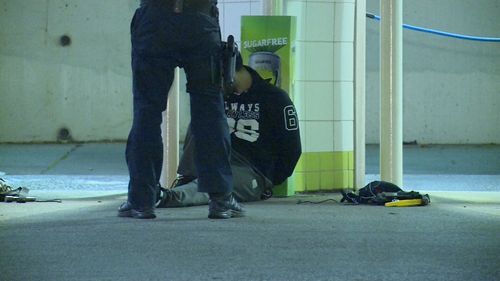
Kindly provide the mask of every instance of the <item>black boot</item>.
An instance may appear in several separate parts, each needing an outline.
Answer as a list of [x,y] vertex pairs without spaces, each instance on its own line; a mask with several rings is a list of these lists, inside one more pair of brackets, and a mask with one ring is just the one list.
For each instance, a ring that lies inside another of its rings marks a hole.
[[128,217],[140,219],[152,219],[156,218],[155,211],[154,213],[154,208],[152,208],[144,210],[135,210],[129,202],[125,202],[119,207],[118,214],[119,217]]
[[224,194],[218,193],[212,193],[208,195],[210,196],[209,203],[209,213],[208,218],[213,219],[228,219],[232,217],[242,217],[245,215],[245,211],[235,199],[231,193]]

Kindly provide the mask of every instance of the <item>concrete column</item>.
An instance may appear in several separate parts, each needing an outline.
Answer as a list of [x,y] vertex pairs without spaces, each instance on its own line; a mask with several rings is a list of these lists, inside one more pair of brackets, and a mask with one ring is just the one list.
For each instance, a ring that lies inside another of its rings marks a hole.
[[262,3],[263,7],[263,11],[264,15],[270,15],[268,16],[275,15],[283,15],[283,0],[263,0]]
[[177,168],[179,161],[179,68],[176,68],[174,80],[170,89],[167,110],[163,113],[162,134],[164,151],[162,173],[160,180],[160,184],[164,187],[168,187],[177,176]]
[[380,168],[381,180],[388,181],[400,186],[403,184],[402,155],[402,102],[403,98],[402,75],[402,54],[403,50],[402,45],[402,14],[403,0],[381,0],[380,4],[381,16],[381,29],[380,40],[381,46],[380,63],[381,67],[380,71],[381,79],[380,83],[381,87],[380,116]]
[[366,121],[365,115],[366,93],[365,89],[366,65],[366,0],[356,0],[355,43],[355,72],[354,76],[355,104],[355,118],[354,122],[355,130],[354,169],[355,176],[354,185],[354,189],[361,189],[365,184],[365,147],[366,143],[365,138],[365,127]]

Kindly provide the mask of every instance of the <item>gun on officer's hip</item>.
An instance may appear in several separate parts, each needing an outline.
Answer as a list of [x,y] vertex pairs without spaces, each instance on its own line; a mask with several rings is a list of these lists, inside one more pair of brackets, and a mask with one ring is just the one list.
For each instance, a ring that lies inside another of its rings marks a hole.
[[227,42],[223,42],[222,66],[223,74],[222,76],[223,80],[223,90],[225,95],[233,94],[234,88],[234,82],[236,70],[236,58],[238,51],[238,47],[232,35],[228,35]]

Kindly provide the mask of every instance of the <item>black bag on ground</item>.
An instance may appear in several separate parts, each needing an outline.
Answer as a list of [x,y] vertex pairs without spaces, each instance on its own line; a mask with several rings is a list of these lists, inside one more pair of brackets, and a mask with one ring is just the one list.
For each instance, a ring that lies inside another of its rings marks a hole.
[[430,201],[429,195],[423,195],[418,192],[414,191],[405,191],[396,185],[389,182],[381,181],[373,181],[368,184],[359,190],[357,194],[352,192],[348,192],[342,191],[342,197],[341,202],[346,202],[356,204],[367,204],[384,205],[385,203],[397,200],[422,199],[423,205],[427,205]]

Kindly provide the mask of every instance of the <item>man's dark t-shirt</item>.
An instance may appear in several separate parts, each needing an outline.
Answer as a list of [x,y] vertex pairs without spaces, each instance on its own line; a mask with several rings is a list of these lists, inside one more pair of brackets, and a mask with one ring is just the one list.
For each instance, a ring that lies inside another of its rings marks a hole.
[[291,175],[301,154],[301,146],[298,119],[295,108],[287,93],[264,80],[252,69],[246,67],[252,76],[252,86],[247,92],[240,95],[231,95],[225,99],[225,106],[231,137],[232,148],[246,158],[262,173],[276,185],[281,183]]

